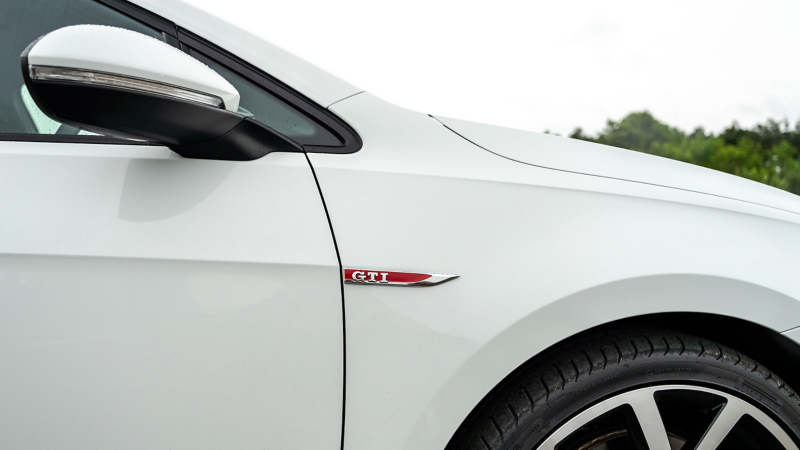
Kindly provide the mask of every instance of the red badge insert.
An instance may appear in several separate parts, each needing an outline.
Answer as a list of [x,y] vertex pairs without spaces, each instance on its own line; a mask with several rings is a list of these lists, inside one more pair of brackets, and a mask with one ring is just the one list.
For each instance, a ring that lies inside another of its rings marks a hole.
[[457,277],[457,275],[448,275],[425,273],[416,273],[359,269],[345,269],[345,282],[349,284],[366,284],[383,285],[406,286],[432,286],[452,279]]

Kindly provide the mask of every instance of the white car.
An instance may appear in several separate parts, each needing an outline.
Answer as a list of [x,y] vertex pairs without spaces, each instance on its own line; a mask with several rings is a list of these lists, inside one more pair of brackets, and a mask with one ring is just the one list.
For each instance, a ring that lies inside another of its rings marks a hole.
[[799,449],[800,401],[789,385],[800,386],[800,198],[752,181],[644,154],[557,137],[432,116],[393,106],[181,0],[2,0],[0,8],[0,449],[255,449],[386,450],[539,449]]

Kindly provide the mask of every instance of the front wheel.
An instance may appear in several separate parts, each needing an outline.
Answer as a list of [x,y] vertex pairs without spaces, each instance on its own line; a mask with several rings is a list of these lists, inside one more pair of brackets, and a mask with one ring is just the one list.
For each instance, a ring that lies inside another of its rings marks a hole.
[[800,405],[793,391],[771,372],[751,359],[729,348],[710,341],[682,334],[659,331],[604,335],[588,342],[571,345],[521,371],[498,388],[449,446],[449,450],[533,450],[708,450],[781,449],[798,450],[797,442],[800,435]]

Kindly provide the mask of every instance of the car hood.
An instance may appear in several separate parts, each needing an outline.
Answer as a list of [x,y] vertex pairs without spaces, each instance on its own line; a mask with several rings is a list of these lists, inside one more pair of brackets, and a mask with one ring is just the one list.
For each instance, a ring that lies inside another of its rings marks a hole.
[[547,168],[680,189],[739,200],[800,214],[800,196],[750,180],[721,172],[644,153],[557,136],[507,128],[436,116],[435,118],[452,131],[488,151],[516,162]]

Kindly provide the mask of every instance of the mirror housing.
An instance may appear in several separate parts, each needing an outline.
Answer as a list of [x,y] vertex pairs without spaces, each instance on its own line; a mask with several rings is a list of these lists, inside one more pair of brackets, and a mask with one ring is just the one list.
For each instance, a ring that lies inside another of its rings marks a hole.
[[99,25],[77,25],[58,29],[41,37],[28,46],[21,55],[23,75],[27,88],[38,107],[53,120],[78,128],[97,133],[129,139],[142,139],[165,145],[184,157],[243,161],[257,159],[273,151],[303,152],[302,146],[258,122],[238,114],[239,94],[224,78],[201,62],[161,41],[130,30]]

